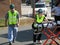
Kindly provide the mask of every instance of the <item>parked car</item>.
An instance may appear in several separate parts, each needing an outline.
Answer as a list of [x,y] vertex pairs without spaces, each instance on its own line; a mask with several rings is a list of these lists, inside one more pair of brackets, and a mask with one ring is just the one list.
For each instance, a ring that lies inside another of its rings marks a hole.
[[47,8],[45,2],[41,2],[39,3],[35,3],[35,15],[37,13],[39,9],[42,9],[44,14],[45,14],[46,17],[47,15]]

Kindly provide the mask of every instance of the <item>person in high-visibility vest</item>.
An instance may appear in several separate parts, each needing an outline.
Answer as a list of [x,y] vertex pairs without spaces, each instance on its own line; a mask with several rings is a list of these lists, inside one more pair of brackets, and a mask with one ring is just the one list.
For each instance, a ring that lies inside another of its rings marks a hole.
[[33,43],[36,44],[36,37],[37,35],[35,34],[39,34],[38,35],[37,39],[38,43],[42,43],[41,38],[42,32],[41,31],[43,30],[38,31],[38,25],[41,25],[41,28],[43,28],[42,22],[44,21],[45,17],[44,13],[43,15],[43,11],[44,10],[40,9],[39,8],[38,13],[37,15],[36,13],[35,20],[32,25],[33,31]]
[[16,9],[15,11],[15,6],[16,5],[12,4],[10,5],[10,9],[7,13],[5,17],[5,24],[7,27],[7,21],[8,23],[8,37],[9,45],[12,45],[12,41],[14,44],[14,40],[15,41],[18,29],[19,21],[19,15],[20,15],[18,11]]

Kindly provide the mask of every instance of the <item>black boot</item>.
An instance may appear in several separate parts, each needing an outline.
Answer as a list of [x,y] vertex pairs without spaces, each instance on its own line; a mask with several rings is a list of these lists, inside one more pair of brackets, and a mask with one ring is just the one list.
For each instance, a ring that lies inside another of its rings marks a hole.
[[9,41],[9,45],[12,45],[11,41],[10,43]]
[[15,43],[15,39],[13,39],[12,43]]

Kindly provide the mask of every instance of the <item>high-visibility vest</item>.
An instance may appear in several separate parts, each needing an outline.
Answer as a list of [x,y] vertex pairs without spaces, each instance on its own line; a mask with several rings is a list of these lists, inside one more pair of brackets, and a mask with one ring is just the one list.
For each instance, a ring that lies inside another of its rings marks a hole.
[[17,24],[18,19],[17,18],[17,13],[19,13],[15,10],[13,14],[10,9],[8,12],[8,23],[9,25],[16,24]]
[[38,23],[42,23],[45,17],[43,14],[40,18],[37,14],[36,16],[36,22]]

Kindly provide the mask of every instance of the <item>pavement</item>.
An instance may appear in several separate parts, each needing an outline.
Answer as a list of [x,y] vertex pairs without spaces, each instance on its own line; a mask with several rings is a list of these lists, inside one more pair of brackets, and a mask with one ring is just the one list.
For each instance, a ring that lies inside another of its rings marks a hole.
[[[15,45],[26,45],[34,43],[32,41],[32,35],[33,33],[31,27],[27,26],[29,27],[24,26],[23,27],[19,27],[18,35],[17,36],[16,43],[12,44]],[[0,31],[0,45],[8,45],[7,32],[8,32],[7,27],[3,27],[5,28],[1,28]],[[29,28],[30,28],[30,29],[29,30]]]
[[[11,43],[14,45],[33,45],[33,33],[31,25],[26,25],[28,26],[24,25],[26,26],[19,26],[19,28],[17,36],[15,43]],[[1,27],[0,30],[0,45],[8,45],[8,30],[7,29],[9,28],[5,27]],[[41,39],[43,43],[40,45],[43,45],[44,41],[48,38],[43,34],[41,38]],[[50,40],[46,43],[50,43],[48,42],[52,40]],[[56,40],[59,42],[57,39]]]

